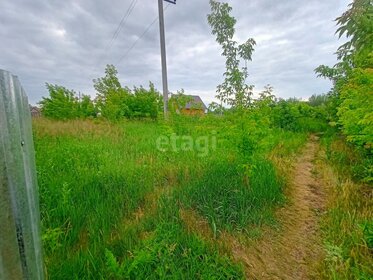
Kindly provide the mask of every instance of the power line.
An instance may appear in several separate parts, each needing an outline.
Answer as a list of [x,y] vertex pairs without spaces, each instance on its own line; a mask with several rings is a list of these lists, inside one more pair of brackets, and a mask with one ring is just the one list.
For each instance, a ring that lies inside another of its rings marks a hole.
[[122,18],[116,30],[113,35],[111,40],[109,44],[110,44],[110,48],[112,44],[118,36],[120,32],[123,28],[124,27],[126,22],[133,10],[136,5],[138,0],[132,0],[132,1],[125,14]]
[[138,42],[149,30],[156,22],[157,22],[158,18],[157,16],[153,21],[146,29],[137,39],[125,53],[119,60],[118,63],[119,63],[125,58],[126,58],[129,53],[135,46]]
[[104,53],[101,57],[99,63],[100,65],[104,57],[113,45],[114,42],[117,38],[120,32],[124,27],[129,17],[136,5],[138,0],[132,0],[126,12],[123,16],[116,29],[109,43],[106,45]]
[[[156,22],[158,21],[159,17],[158,15],[148,26],[141,35],[137,39],[127,50],[120,58],[117,63],[119,64],[123,59],[125,59],[132,50],[136,45],[145,35]],[[166,11],[170,5],[169,3],[165,8],[164,11]]]

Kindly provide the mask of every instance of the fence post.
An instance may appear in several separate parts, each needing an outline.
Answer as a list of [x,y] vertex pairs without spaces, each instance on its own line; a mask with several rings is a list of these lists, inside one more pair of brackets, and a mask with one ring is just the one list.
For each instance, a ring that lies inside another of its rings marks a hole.
[[40,280],[44,279],[40,232],[40,217],[34,153],[34,146],[32,137],[31,116],[27,97],[17,77],[6,71],[0,69],[0,279],[25,279]]

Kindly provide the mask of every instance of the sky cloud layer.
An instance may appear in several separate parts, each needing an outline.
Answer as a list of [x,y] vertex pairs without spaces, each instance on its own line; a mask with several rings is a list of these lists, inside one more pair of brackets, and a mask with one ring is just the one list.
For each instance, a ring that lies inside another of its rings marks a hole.
[[[147,86],[150,80],[161,90],[161,76],[159,38],[159,28],[157,20],[140,39],[140,37],[158,15],[156,0],[135,0],[136,4],[116,39],[112,41],[113,35],[132,0],[95,1],[89,0],[49,0],[14,0],[0,2],[0,69],[8,70],[19,77],[29,97],[30,102],[34,104],[41,100],[41,96],[46,96],[45,82],[63,85],[68,88],[88,94],[95,95],[92,79],[102,76],[107,63],[113,64],[117,67],[121,83],[128,86],[141,85]],[[330,82],[317,78],[312,70],[321,64],[333,65],[336,61],[333,54],[341,43],[334,34],[336,28],[334,19],[344,11],[350,1],[344,0],[277,1],[273,0],[227,0],[233,8],[232,14],[237,18],[236,39],[242,43],[252,36],[257,42],[253,56],[253,61],[248,64],[249,74],[248,83],[253,84],[258,92],[267,84],[274,86],[276,96],[306,98],[315,93],[327,92],[331,86]],[[209,0],[177,0],[177,5],[169,5],[165,2],[165,12],[169,86],[171,92],[183,88],[187,93],[200,95],[208,103],[214,99],[216,86],[223,81],[224,59],[221,55],[221,50],[210,30],[206,17],[210,10]]]

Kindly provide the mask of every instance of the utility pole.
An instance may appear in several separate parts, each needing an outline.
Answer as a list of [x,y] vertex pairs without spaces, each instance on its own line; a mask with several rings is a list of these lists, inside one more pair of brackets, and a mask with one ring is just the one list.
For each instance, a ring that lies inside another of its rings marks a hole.
[[[164,112],[164,117],[167,118],[168,114],[168,87],[167,72],[166,53],[165,40],[164,19],[163,2],[164,0],[158,0],[159,17],[160,35],[161,58],[162,70],[162,78],[163,90]],[[165,0],[166,1],[173,4],[176,4],[176,0]]]

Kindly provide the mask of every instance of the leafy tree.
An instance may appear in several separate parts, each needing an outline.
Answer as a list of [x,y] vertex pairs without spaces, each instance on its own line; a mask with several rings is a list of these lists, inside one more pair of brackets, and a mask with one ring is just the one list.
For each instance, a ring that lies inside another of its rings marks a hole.
[[156,119],[163,105],[160,93],[155,89],[154,85],[150,82],[149,91],[141,86],[138,89],[136,86],[132,92],[128,87],[122,88],[117,76],[117,71],[113,65],[107,65],[105,72],[105,76],[94,80],[94,86],[97,92],[97,97],[94,103],[88,95],[83,95],[81,101],[76,97],[76,93],[61,86],[56,85],[46,84],[49,91],[50,97],[44,99],[40,102],[43,114],[47,117],[58,119],[68,119],[79,118],[96,117],[99,113],[108,120],[115,121],[125,118],[149,118]]
[[266,109],[267,109],[274,106],[276,103],[276,98],[273,92],[273,87],[269,85],[268,85],[264,87],[264,90],[259,93],[259,97],[255,102],[255,107]]
[[128,106],[131,97],[129,93],[125,93],[120,91],[121,92],[111,92],[109,96],[105,99],[105,102],[101,99],[98,100],[98,105],[102,116],[112,121],[117,121],[125,117],[130,117],[131,115],[130,110]]
[[351,73],[348,80],[340,89],[340,97],[342,101],[338,109],[337,116],[339,117],[339,121],[343,128],[343,132],[347,135],[347,140],[361,146],[363,146],[368,149],[373,150],[373,69],[360,69],[358,68]]
[[94,104],[89,95],[84,95],[83,94],[82,99],[79,103],[79,113],[80,117],[86,118],[89,117],[95,117],[97,114],[97,112]]
[[141,86],[138,88],[134,87],[134,94],[130,96],[128,105],[129,107],[131,117],[143,118],[148,117],[155,119],[157,118],[159,109],[159,101],[161,97],[159,92],[155,89],[153,84],[150,81],[149,90],[147,90]]
[[[235,118],[236,125],[234,128],[237,147],[242,155],[248,159],[253,155],[255,148],[255,142],[253,136],[253,126],[247,121],[250,113],[246,109],[252,107],[253,103],[252,97],[254,86],[246,84],[246,80],[248,76],[247,62],[251,60],[255,43],[254,39],[250,38],[243,44],[239,44],[234,39],[236,19],[230,15],[232,9],[229,4],[220,2],[215,0],[210,0],[211,13],[207,16],[208,22],[212,29],[212,34],[216,36],[216,40],[222,48],[222,55],[226,59],[224,76],[224,80],[222,84],[218,85],[217,90],[217,97],[220,101],[232,106],[233,111],[238,113]],[[245,66],[241,66],[244,62]]]
[[48,118],[63,120],[71,119],[79,117],[79,104],[74,91],[73,90],[69,90],[62,86],[45,83],[49,93],[49,97],[43,97],[39,104],[41,105],[41,111],[44,116]]
[[271,111],[272,118],[272,125],[276,127],[284,129],[284,130],[310,132],[318,132],[325,131],[326,125],[327,116],[322,105],[315,107],[310,106],[308,103],[294,98],[291,98],[286,100],[280,99],[273,107]]
[[273,122],[273,110],[276,104],[276,98],[274,94],[273,93],[273,87],[269,85],[267,85],[262,92],[259,93],[259,98],[254,102],[254,106],[258,115],[260,115],[260,118],[258,118],[262,123],[268,126]]
[[337,23],[339,27],[336,32],[341,38],[344,34],[349,40],[338,48],[337,53],[338,63],[332,67],[321,65],[315,69],[316,72],[319,76],[331,79],[335,83],[341,83],[349,74],[353,68],[361,67],[366,68],[372,68],[373,64],[373,6],[371,0],[355,0],[349,5],[349,9],[336,19]]
[[348,41],[339,47],[337,53],[338,63],[332,67],[322,65],[315,69],[319,76],[332,79],[334,86],[330,95],[334,106],[335,118],[342,129],[342,132],[347,136],[347,140],[358,145],[366,148],[372,151],[373,141],[373,123],[371,114],[373,103],[372,98],[373,94],[372,87],[373,49],[373,6],[371,0],[355,0],[349,5],[349,9],[336,19],[339,28],[337,30],[338,36],[346,35]]
[[105,76],[101,78],[95,79],[93,80],[95,88],[97,92],[97,105],[103,117],[105,117],[111,120],[118,120],[123,117],[130,116],[128,105],[128,101],[130,93],[130,90],[127,88],[122,88],[122,87],[117,76],[118,73],[114,65],[107,65],[105,71]]
[[94,84],[94,88],[96,89],[98,98],[102,100],[104,100],[113,93],[117,93],[123,91],[123,89],[119,81],[118,76],[117,78],[118,73],[114,65],[107,65],[105,69],[105,76],[101,78],[95,79],[93,80]]
[[324,94],[317,95],[319,94],[314,94],[309,98],[308,103],[309,105],[315,107],[323,105],[327,103],[328,101],[328,96]]
[[327,94],[315,94],[310,97],[307,103],[314,109],[314,117],[320,119],[322,119],[329,123],[329,124],[334,126],[336,124],[336,120],[335,117],[337,112],[335,102],[336,104],[336,100],[334,96],[332,91]]
[[[341,61],[338,63],[344,67],[354,68],[355,67],[369,67],[368,65],[372,66],[373,36],[373,5],[371,0],[354,0],[349,6],[350,8],[339,17],[336,20],[339,27],[336,32],[340,37],[345,34],[350,40],[348,41],[338,48],[338,59]],[[370,55],[370,59],[366,60]]]
[[223,102],[240,109],[250,107],[252,103],[252,95],[253,85],[246,85],[246,79],[248,76],[248,72],[247,67],[241,67],[242,60],[246,63],[251,59],[255,43],[254,39],[250,38],[243,44],[239,44],[233,39],[235,31],[236,20],[230,13],[232,9],[227,3],[223,3],[214,0],[210,0],[211,12],[208,16],[208,22],[212,29],[212,34],[216,36],[216,40],[221,46],[223,50],[222,54],[226,59],[226,70],[224,74],[224,81],[217,89],[217,98]]
[[215,114],[220,114],[220,115],[224,113],[225,112],[225,108],[222,105],[215,102],[211,102],[208,107],[208,111]]
[[294,105],[293,107],[291,102],[281,99],[279,101],[274,109],[274,123],[277,127],[288,130],[296,130],[296,121],[299,116],[298,112],[294,109]]

